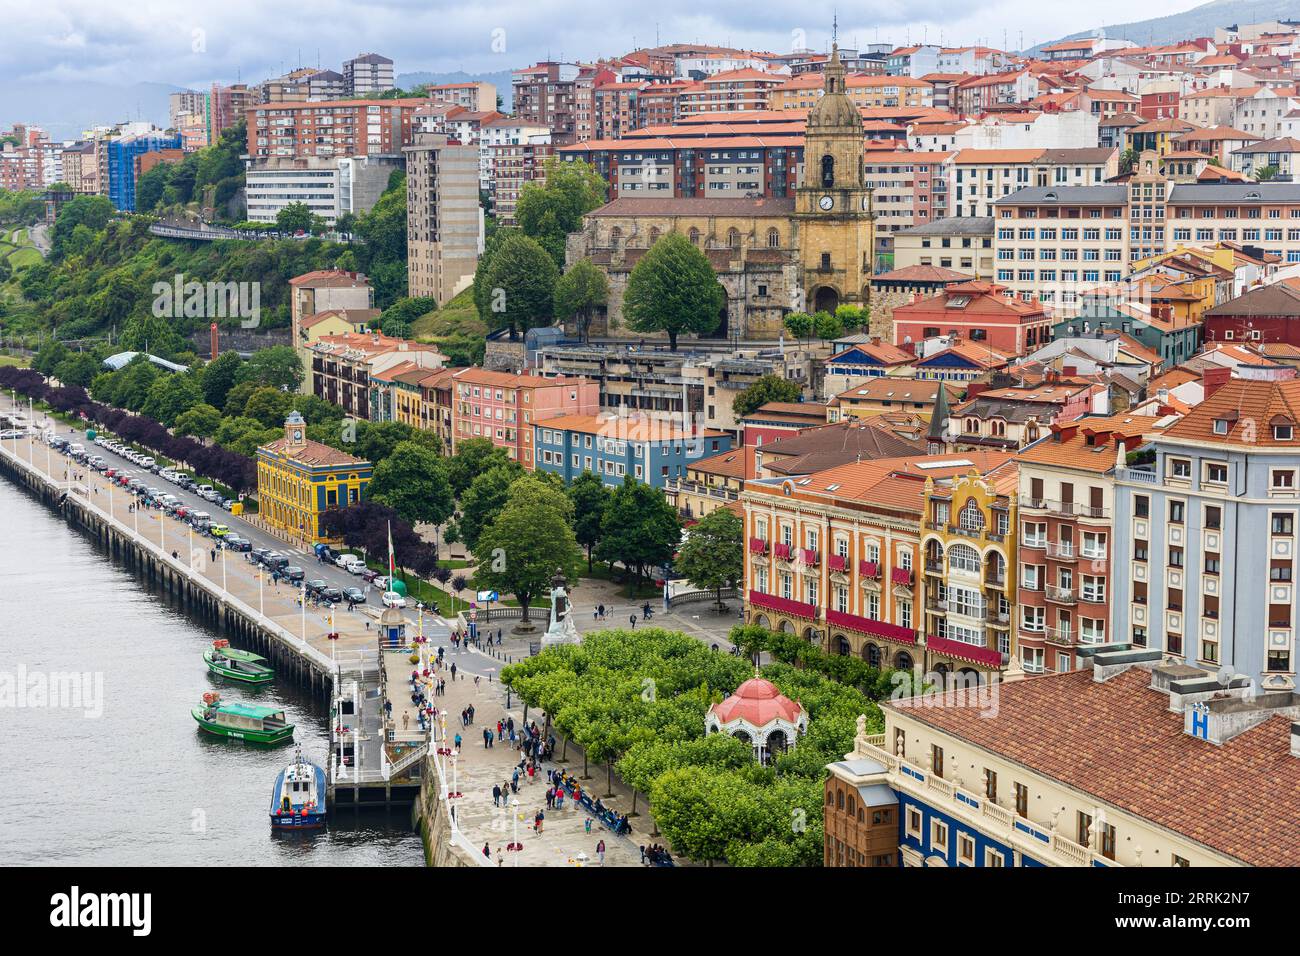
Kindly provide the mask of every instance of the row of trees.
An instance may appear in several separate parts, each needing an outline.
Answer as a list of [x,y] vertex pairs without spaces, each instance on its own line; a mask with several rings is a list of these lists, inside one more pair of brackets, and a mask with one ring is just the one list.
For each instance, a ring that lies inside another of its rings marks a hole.
[[822,857],[821,795],[826,766],[851,748],[858,715],[866,713],[871,730],[884,726],[878,707],[862,693],[813,673],[777,663],[763,673],[810,714],[809,732],[788,752],[764,767],[755,763],[750,745],[729,737],[704,735],[706,710],[751,675],[751,665],[742,659],[716,653],[683,634],[649,628],[589,633],[580,646],[558,646],[503,670],[502,678],[531,705],[542,708],[562,734],[582,747],[588,760],[606,764],[607,786],[615,769],[636,792],[649,795],[656,821],[676,851],[706,864],[721,861],[740,866],[818,866]]

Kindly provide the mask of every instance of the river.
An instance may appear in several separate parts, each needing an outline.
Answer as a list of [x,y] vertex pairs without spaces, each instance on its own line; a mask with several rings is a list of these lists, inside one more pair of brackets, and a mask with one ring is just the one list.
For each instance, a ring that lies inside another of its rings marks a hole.
[[[201,658],[202,648],[218,634],[189,620],[36,501],[0,479],[0,764],[4,769],[0,798],[0,864],[104,865],[423,865],[422,843],[409,824],[408,811],[341,811],[317,834],[271,834],[268,817],[271,787],[294,748],[262,749],[201,734],[189,713],[204,691],[218,689],[228,698],[284,707],[308,759],[322,764],[327,750],[327,719],[322,707],[294,688],[231,689],[208,675]],[[73,706],[43,704],[33,692],[55,672],[87,674],[84,696]],[[27,692],[4,693],[20,681]]]

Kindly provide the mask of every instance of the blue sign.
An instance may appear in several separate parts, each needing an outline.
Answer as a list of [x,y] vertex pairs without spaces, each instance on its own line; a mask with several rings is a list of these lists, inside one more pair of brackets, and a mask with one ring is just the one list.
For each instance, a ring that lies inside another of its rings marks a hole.
[[1208,740],[1208,710],[1202,707],[1198,707],[1193,709],[1191,717],[1192,729],[1192,735],[1196,738]]
[[491,602],[499,600],[499,593],[496,591],[477,591],[477,601],[482,602]]

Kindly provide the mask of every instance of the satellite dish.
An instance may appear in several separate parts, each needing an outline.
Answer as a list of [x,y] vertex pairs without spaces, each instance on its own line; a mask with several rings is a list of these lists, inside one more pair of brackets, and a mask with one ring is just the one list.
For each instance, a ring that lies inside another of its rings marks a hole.
[[1217,674],[1217,679],[1221,686],[1227,687],[1234,676],[1234,670],[1230,667],[1226,665],[1221,667]]

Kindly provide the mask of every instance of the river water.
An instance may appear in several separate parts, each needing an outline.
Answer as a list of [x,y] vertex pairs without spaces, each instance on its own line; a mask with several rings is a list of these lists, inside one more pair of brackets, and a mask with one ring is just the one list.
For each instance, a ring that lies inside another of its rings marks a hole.
[[[327,748],[327,719],[322,707],[293,687],[231,688],[210,677],[200,655],[215,633],[190,621],[35,500],[0,479],[0,780],[0,864],[163,865],[423,865],[422,843],[409,824],[408,811],[339,811],[323,833],[272,835],[268,816],[271,788],[294,748],[262,749],[201,734],[189,712],[205,691],[219,689],[227,698],[284,707],[308,759],[323,764]],[[53,672],[87,675],[80,700],[43,701],[37,692]]]

